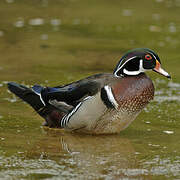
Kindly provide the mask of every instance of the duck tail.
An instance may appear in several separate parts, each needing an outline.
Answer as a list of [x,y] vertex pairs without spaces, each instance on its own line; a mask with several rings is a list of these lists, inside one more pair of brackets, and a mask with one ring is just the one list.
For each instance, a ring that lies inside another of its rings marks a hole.
[[32,89],[27,87],[13,82],[9,82],[8,85],[8,89],[17,96],[24,101],[30,105],[39,115],[45,119],[45,123],[43,125],[51,127],[60,127],[60,123],[59,122],[65,114],[65,113],[60,111],[54,106],[50,104],[48,104],[46,105],[39,94],[40,91],[45,88],[38,85],[35,85]]
[[8,89],[17,96],[21,99],[26,102],[30,105],[32,106],[32,107],[35,111],[39,111],[40,109],[44,107],[44,105],[37,94],[36,93],[32,91],[33,90],[27,87],[13,82],[9,82],[8,85]]

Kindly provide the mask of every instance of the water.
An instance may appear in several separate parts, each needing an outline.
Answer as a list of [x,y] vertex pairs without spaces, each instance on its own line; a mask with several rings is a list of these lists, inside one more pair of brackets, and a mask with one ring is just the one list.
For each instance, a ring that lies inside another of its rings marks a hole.
[[[52,1],[2,0],[0,4],[0,129],[0,179],[99,179],[112,180],[116,179],[129,180],[180,180],[180,174],[180,96],[179,47],[180,49],[179,1],[171,1],[159,0],[146,2],[142,1],[118,1],[70,0],[66,1],[56,0]],[[53,86],[71,82],[90,75],[101,72],[112,72],[119,58],[128,50],[136,47],[148,47],[154,49],[160,56],[163,67],[174,77],[170,81],[153,72],[148,74],[153,80],[156,90],[154,99],[128,128],[117,135],[95,136],[66,133],[61,130],[42,128],[43,120],[27,105],[8,92],[6,85],[8,81],[13,81],[30,86],[36,83],[46,86]]]

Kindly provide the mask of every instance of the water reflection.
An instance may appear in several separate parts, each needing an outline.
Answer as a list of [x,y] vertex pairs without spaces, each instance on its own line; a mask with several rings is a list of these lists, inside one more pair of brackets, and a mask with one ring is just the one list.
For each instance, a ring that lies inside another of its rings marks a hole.
[[0,37],[4,36],[4,32],[0,30]]
[[152,14],[152,18],[157,21],[161,20],[160,19],[160,15],[161,14],[156,13]]
[[169,31],[170,33],[174,33],[178,30],[177,29],[174,23],[172,21],[169,25]]
[[50,22],[50,24],[54,26],[58,26],[61,25],[61,20],[59,19],[51,19]]
[[149,30],[152,32],[161,32],[161,27],[153,25],[151,25],[150,27],[149,25]]
[[[61,158],[68,157],[68,162],[73,161],[75,168],[81,169],[89,174],[102,174],[102,172],[107,173],[111,168],[115,167],[118,169],[126,169],[136,165],[136,160],[131,158],[132,154],[134,156],[135,151],[132,145],[129,140],[116,135],[112,136],[92,136],[73,134],[62,133],[56,132],[51,132],[55,130],[47,131],[46,137],[40,140],[27,154],[27,156],[40,156],[42,159],[42,151],[45,156],[49,156],[58,158],[61,162]],[[36,151],[38,146],[38,152]]]
[[[2,171],[5,176],[13,175],[11,173],[17,177],[25,177],[30,176],[33,174],[41,174],[61,177],[62,178],[72,178],[79,177],[80,179],[92,177],[93,179],[97,177],[101,178],[108,177],[116,177],[137,176],[142,175],[143,172],[139,169],[137,162],[134,148],[129,140],[116,135],[112,136],[89,136],[85,135],[69,134],[62,132],[59,130],[50,130],[46,129],[46,132],[43,137],[42,137],[28,149],[21,153],[21,157],[17,157],[20,155],[9,157],[11,158],[4,157],[0,164],[4,167],[0,174],[2,177]],[[9,161],[9,166],[7,166],[7,161]],[[138,169],[136,172],[132,169]]]
[[132,10],[128,9],[123,9],[122,14],[124,16],[132,16]]
[[78,19],[74,19],[72,23],[74,25],[79,25],[81,22],[81,20],[77,18]]
[[48,34],[42,34],[40,37],[41,40],[48,40]]
[[7,3],[14,3],[14,0],[6,0]]
[[174,134],[174,131],[163,131],[164,133],[169,134]]
[[[150,179],[155,175],[157,176],[162,175],[176,177],[180,175],[178,169],[180,166],[180,157],[176,156],[174,160],[159,155],[147,156],[147,157],[136,151],[137,147],[134,146],[131,140],[119,135],[105,136],[95,136],[65,133],[64,131],[46,128],[40,136],[37,136],[36,142],[30,144],[23,150],[18,148],[17,154],[9,157],[5,156],[0,151],[0,177],[7,178],[11,177],[20,178],[32,178],[36,179],[42,177],[56,179],[99,179],[117,179],[140,180]],[[161,149],[161,145],[157,144],[149,143],[148,146],[145,150],[149,154],[151,149]]]
[[20,28],[24,27],[24,19],[22,18],[18,18],[18,19],[14,24],[15,27]]
[[36,18],[29,20],[29,24],[33,26],[39,26],[44,24],[44,19],[40,18]]
[[180,85],[179,83],[175,83],[171,81],[169,82],[168,82],[167,86],[166,84],[166,81],[158,79],[156,79],[156,84],[160,86],[161,86],[165,85],[165,87],[155,91],[155,96],[154,101],[158,102],[159,103],[165,102],[168,101],[178,101],[176,102],[180,101],[179,90],[180,92]]

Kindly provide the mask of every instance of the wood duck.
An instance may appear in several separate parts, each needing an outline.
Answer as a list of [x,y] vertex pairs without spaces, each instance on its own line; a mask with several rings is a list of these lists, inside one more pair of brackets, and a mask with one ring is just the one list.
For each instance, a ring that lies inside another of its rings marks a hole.
[[129,51],[121,58],[112,74],[108,73],[97,74],[75,82],[66,85],[54,87],[44,87],[37,85],[33,86],[31,89],[13,82],[8,83],[8,87],[10,91],[32,106],[39,115],[45,119],[45,124],[43,125],[53,128],[62,128],[69,131],[93,134],[107,134],[118,133],[129,125],[141,111],[154,97],[154,87],[151,79],[143,72],[150,70],[152,70],[161,74],[168,78],[171,78],[169,74],[161,68],[161,61],[157,54],[151,50],[146,48],[140,48]]

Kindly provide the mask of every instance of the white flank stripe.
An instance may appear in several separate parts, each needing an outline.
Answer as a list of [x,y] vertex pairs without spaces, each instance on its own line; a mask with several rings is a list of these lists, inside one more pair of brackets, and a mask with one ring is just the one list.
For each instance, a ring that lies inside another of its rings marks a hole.
[[82,102],[81,102],[68,114],[63,117],[61,121],[61,127],[65,127],[68,123],[71,117],[79,108],[83,103],[85,101],[91,98],[91,96],[86,97]]
[[60,126],[63,127],[64,127],[66,121],[67,115],[65,115],[61,120]]
[[113,94],[112,91],[111,87],[107,86],[105,86],[104,89],[106,90],[109,101],[111,102],[116,109],[118,108],[118,104],[115,99]]
[[81,102],[70,112],[67,116],[65,125],[66,124],[68,123],[71,116],[77,111],[80,106],[81,106],[82,102]]
[[80,102],[71,112],[63,117],[61,121],[61,127],[65,127],[69,121],[72,115],[77,111],[80,106],[81,106],[82,102]]

